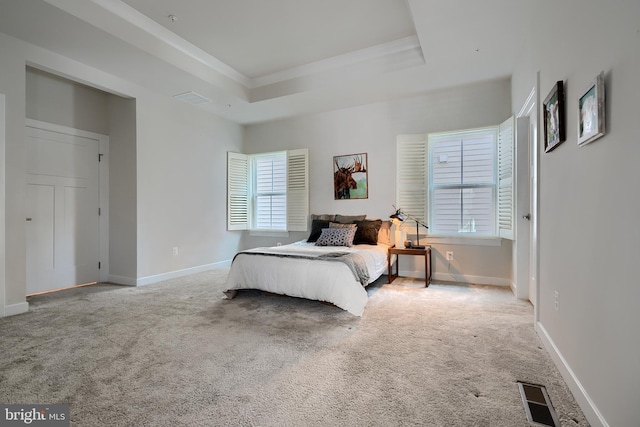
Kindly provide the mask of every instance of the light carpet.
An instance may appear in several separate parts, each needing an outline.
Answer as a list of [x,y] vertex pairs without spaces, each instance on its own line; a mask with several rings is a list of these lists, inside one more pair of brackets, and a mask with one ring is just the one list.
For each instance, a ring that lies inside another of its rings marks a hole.
[[72,425],[87,426],[529,426],[516,382],[522,381],[545,385],[563,426],[588,426],[586,421],[569,390],[534,332],[531,304],[517,300],[507,288],[436,283],[425,289],[419,282],[399,279],[389,286],[385,276],[369,287],[370,300],[361,319],[333,306],[295,298],[266,295],[257,291],[243,291],[233,300],[221,299],[227,270],[216,270],[184,278],[136,288],[102,284],[28,298],[31,312],[0,320],[0,403],[70,403]]

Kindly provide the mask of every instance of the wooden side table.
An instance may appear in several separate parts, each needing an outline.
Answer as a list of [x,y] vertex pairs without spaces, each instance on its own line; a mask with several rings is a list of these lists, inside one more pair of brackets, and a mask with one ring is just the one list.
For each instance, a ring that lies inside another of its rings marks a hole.
[[[388,283],[390,283],[398,277],[399,271],[399,255],[407,255],[424,256],[425,260],[425,287],[429,286],[431,278],[431,247],[427,245],[424,249],[406,248],[402,248],[392,247],[388,249],[388,254],[387,258],[388,264]],[[392,267],[391,258],[393,254],[397,255],[396,260],[396,270],[395,275],[392,271]]]

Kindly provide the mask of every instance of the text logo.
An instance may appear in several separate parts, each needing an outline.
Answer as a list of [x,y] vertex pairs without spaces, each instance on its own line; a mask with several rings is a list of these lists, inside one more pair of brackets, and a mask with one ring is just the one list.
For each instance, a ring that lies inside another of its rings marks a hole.
[[69,418],[69,404],[53,404],[49,405],[37,404],[0,404],[0,426],[25,426],[48,427],[69,427],[70,423]]

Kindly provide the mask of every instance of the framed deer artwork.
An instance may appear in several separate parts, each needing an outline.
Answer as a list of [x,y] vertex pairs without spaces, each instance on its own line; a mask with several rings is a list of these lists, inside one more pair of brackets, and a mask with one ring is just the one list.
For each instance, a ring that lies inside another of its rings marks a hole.
[[359,154],[354,154],[334,156],[334,196],[336,200],[345,199],[368,199],[368,162],[367,153],[361,153]]

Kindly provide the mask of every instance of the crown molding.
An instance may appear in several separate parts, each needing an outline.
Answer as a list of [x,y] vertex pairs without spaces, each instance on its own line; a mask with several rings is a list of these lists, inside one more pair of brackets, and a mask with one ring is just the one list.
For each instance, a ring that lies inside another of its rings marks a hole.
[[90,0],[95,4],[144,31],[161,41],[204,64],[227,77],[247,87],[251,87],[251,79],[208,53],[189,42],[130,6],[120,1],[104,0]]
[[368,60],[379,58],[419,47],[420,47],[419,41],[417,36],[410,36],[404,38],[325,59],[262,76],[251,79],[251,88],[261,87],[327,71],[337,69]]
[[[116,37],[133,46],[146,52],[199,78],[230,91],[240,99],[249,100],[255,98],[251,93],[262,88],[271,87],[268,98],[282,96],[282,91],[276,87],[298,79],[312,79],[324,86],[328,80],[336,83],[342,70],[353,75],[354,67],[363,67],[373,73],[366,61],[376,61],[377,66],[386,61],[392,63],[397,61],[397,55],[405,53],[411,50],[422,52],[418,36],[411,36],[332,57],[265,75],[251,78],[238,71],[127,4],[119,0],[43,0],[43,1]],[[179,64],[173,63],[181,57],[193,59],[193,64],[183,63]],[[413,66],[417,61],[424,64],[424,56],[412,60]],[[202,69],[194,68],[194,64],[201,64]],[[215,72],[208,75],[206,69]],[[216,75],[228,81],[220,80]]]
[[248,77],[200,48],[184,39],[173,32],[122,1],[106,0],[43,0],[48,3],[65,11],[79,18],[96,25],[96,18],[101,29],[117,36],[122,34],[121,30],[99,18],[97,8],[127,23],[157,40],[173,48],[248,89],[265,86],[344,67],[360,62],[385,56],[415,48],[420,46],[418,36],[412,36],[355,51],[273,73],[253,78]]

